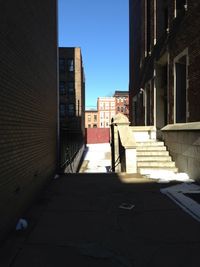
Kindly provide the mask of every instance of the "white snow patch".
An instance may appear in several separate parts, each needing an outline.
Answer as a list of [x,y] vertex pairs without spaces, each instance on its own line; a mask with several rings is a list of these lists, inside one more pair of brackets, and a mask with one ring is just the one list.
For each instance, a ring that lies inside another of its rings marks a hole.
[[191,193],[200,194],[200,186],[192,183],[183,183],[181,184],[165,188],[160,190],[162,193],[166,195],[170,198],[176,203],[185,211],[188,213],[194,218],[199,221],[200,221],[200,204],[184,194],[189,193]]

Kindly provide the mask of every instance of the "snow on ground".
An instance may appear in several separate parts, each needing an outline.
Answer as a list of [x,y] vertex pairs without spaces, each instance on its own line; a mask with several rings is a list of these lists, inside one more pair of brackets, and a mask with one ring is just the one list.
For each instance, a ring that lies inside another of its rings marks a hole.
[[109,143],[105,143],[101,144],[88,144],[87,147],[88,150],[84,159],[84,161],[88,161],[87,169],[84,172],[88,173],[93,172],[91,173],[95,172],[102,173],[107,172],[111,165],[111,148]]
[[200,222],[200,205],[198,202],[187,196],[187,194],[193,194],[200,195],[200,186],[196,184],[190,183],[184,183],[164,188],[160,190],[163,194],[165,194],[170,198],[177,204],[185,211],[188,213],[194,218]]

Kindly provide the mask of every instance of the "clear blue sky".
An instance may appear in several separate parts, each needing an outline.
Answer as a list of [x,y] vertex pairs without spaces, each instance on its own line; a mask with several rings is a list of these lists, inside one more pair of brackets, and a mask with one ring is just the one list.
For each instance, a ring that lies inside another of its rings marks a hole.
[[128,22],[128,0],[58,0],[59,16],[59,46],[66,47],[81,47],[84,67],[86,80],[86,108],[96,107],[97,97],[100,96],[112,96],[115,90],[128,90],[128,70],[129,66],[128,59],[128,33],[129,29]]

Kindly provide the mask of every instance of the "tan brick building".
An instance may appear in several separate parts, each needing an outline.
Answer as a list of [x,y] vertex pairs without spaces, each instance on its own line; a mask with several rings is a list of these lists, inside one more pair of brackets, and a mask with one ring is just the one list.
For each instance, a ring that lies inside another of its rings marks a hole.
[[0,16],[0,78],[0,169],[0,240],[8,230],[9,230],[46,182],[53,177],[56,170],[57,140],[57,54],[57,0],[52,0],[34,1],[30,0],[24,1],[20,0],[18,1],[1,1]]
[[113,97],[98,97],[97,101],[98,117],[99,121],[98,128],[109,128],[110,126],[111,120],[115,115],[115,98]]
[[125,115],[129,118],[129,92],[127,91],[115,91],[114,97],[115,99],[116,114],[121,113]]
[[178,162],[177,164],[181,171],[186,171],[196,178],[200,174],[199,163],[200,155],[195,153],[194,141],[198,147],[199,128],[200,116],[200,70],[199,66],[200,54],[199,46],[200,42],[199,28],[200,22],[200,2],[193,0],[189,1],[185,0],[175,0],[171,1],[163,0],[130,0],[130,79],[129,83],[130,101],[130,117],[132,125],[152,125],[156,127],[157,131],[157,137],[165,140],[174,159]]
[[85,113],[85,128],[97,128],[98,126],[98,111],[96,110],[86,110]]

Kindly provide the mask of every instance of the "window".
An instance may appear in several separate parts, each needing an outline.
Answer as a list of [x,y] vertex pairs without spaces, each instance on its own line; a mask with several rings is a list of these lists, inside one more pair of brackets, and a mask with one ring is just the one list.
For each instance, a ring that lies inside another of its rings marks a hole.
[[111,102],[111,109],[115,109],[115,102]]
[[122,106],[121,109],[122,114],[124,110]]
[[60,95],[65,95],[66,93],[65,86],[65,82],[64,81],[60,81],[59,83],[59,87]]
[[175,15],[177,16],[181,13],[185,11],[183,10],[187,10],[187,0],[176,0],[176,11]]
[[107,128],[109,125],[109,123],[107,121],[106,124]]
[[97,115],[94,115],[94,120],[96,123],[97,119]]
[[146,0],[145,3],[145,19],[146,23],[145,28],[145,56],[148,56],[150,54],[151,48],[151,0]]
[[91,128],[91,124],[88,124],[88,128]]
[[60,104],[60,116],[63,117],[66,115],[66,105],[64,104]]
[[59,58],[59,70],[60,72],[64,72],[65,70],[65,59],[63,58]]
[[101,102],[100,105],[100,109],[102,109],[103,111],[104,107],[104,103]]
[[72,59],[67,59],[67,69],[69,72],[73,72],[74,70],[74,60]]
[[93,128],[97,128],[97,124],[93,124]]
[[174,76],[175,96],[175,105],[176,103],[175,110],[175,115],[176,123],[185,123],[187,120],[187,74],[188,70],[187,69],[188,65],[188,61],[186,53],[185,55],[178,56],[175,60],[174,64],[175,78]]
[[88,122],[91,122],[91,115],[88,115]]
[[108,111],[109,107],[109,102],[106,102],[105,105],[105,109],[107,109]]
[[67,83],[68,94],[71,95],[75,94],[74,93],[74,82],[70,81]]
[[74,104],[69,104],[68,107],[68,116],[72,117],[72,115],[73,117],[75,113]]
[[117,110],[118,111],[120,112],[120,107],[118,105]]

